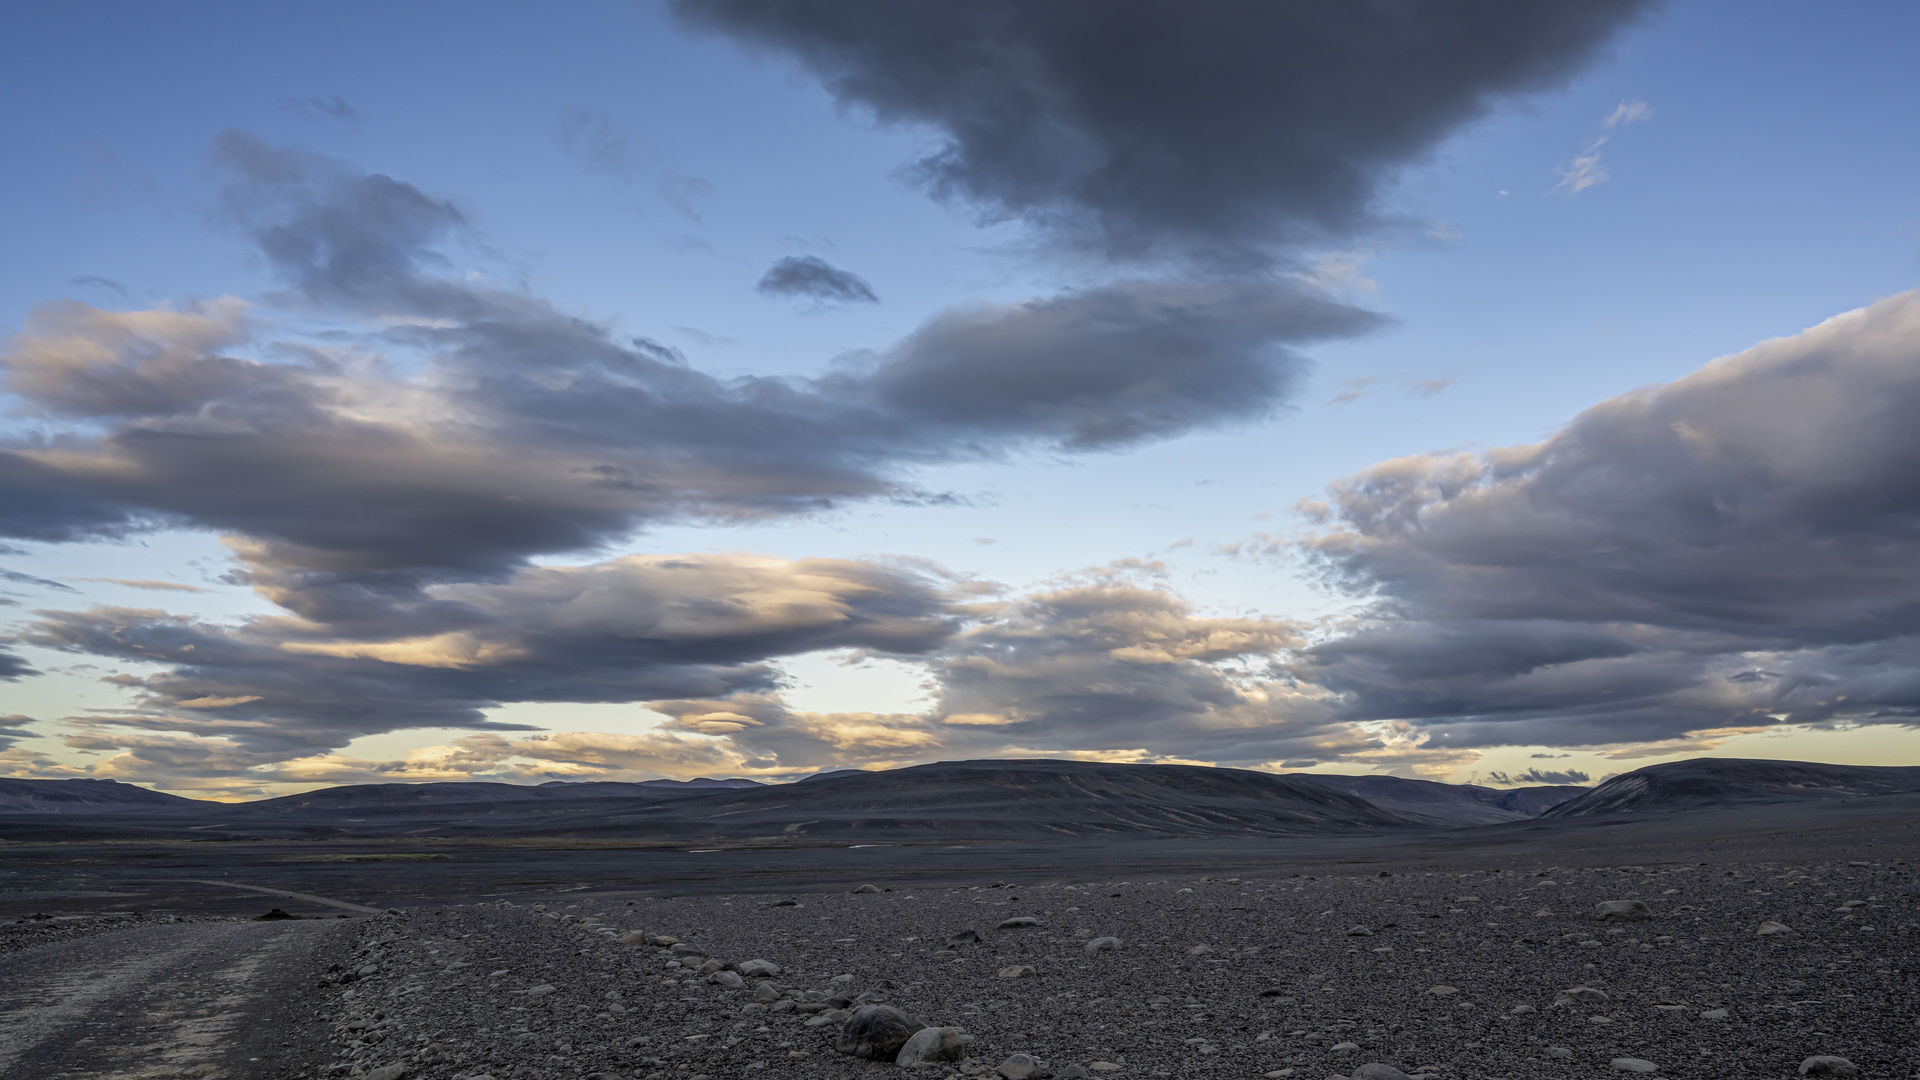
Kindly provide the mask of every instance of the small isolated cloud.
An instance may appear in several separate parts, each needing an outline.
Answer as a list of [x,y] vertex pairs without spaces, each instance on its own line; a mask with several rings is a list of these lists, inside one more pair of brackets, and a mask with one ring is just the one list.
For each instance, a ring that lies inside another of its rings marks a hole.
[[1531,768],[1523,772],[1511,773],[1495,771],[1488,774],[1487,779],[1490,783],[1502,786],[1586,784],[1591,781],[1590,774],[1577,770],[1554,771]]
[[124,299],[129,297],[128,287],[124,283],[117,280],[96,275],[81,275],[71,279],[70,284],[99,287],[115,293]]
[[1371,394],[1384,389],[1396,387],[1416,398],[1430,398],[1450,388],[1456,380],[1453,376],[1422,379],[1397,376],[1367,376],[1344,380],[1337,384],[1338,393],[1323,404],[1330,406],[1351,404]]
[[836,267],[815,256],[787,256],[776,261],[756,285],[757,291],[769,295],[805,297],[821,301],[878,303],[878,298],[867,281],[856,274]]
[[63,592],[73,593],[78,591],[69,586],[59,582],[15,571],[0,568],[0,580],[22,585],[28,585]]
[[281,106],[284,110],[309,121],[333,120],[348,121],[359,119],[359,112],[349,103],[336,95],[301,97],[288,96],[281,99]]
[[101,577],[79,577],[72,580],[113,584],[129,588],[156,591],[172,591],[194,593],[203,593],[211,591],[204,588],[175,582],[147,579],[128,579]]
[[1601,148],[1610,141],[1615,130],[1625,125],[1650,119],[1653,110],[1643,101],[1622,101],[1602,123],[1602,134],[1597,137],[1568,165],[1558,170],[1561,180],[1554,190],[1563,191],[1570,196],[1611,179],[1601,163]]

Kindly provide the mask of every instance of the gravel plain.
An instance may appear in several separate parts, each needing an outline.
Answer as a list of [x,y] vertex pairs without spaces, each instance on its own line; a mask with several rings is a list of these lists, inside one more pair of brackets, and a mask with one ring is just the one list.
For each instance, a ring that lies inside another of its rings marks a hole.
[[[1688,864],[1454,872],[1021,880],[934,889],[873,880],[876,891],[643,897],[628,893],[411,909],[351,923],[311,997],[315,1037],[276,1076],[519,1080],[787,1078],[1014,1076],[1392,1078],[1372,1064],[1444,1080],[1594,1077],[1639,1073],[1706,1080],[1818,1075],[1913,1078],[1920,1066],[1920,931],[1912,865],[1889,859],[1811,864]],[[967,1033],[966,1059],[907,1070],[835,1052],[843,1009],[874,1001]],[[1021,916],[1038,925],[998,929]],[[980,941],[947,943],[970,929]]]

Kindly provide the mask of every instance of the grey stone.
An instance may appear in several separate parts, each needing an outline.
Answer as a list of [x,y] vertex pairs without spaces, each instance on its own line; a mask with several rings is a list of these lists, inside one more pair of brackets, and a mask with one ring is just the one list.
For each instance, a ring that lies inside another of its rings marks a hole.
[[1615,900],[1599,902],[1595,908],[1595,916],[1603,920],[1614,921],[1646,920],[1653,917],[1653,912],[1645,902],[1637,900]]
[[1037,975],[1036,969],[1026,965],[1013,965],[1000,969],[997,973],[997,977],[1004,979],[1010,979],[1030,977]]
[[708,977],[709,982],[732,989],[741,989],[745,987],[745,982],[740,975],[732,971],[721,970],[710,973]]
[[835,1041],[834,1048],[839,1053],[869,1060],[892,1061],[910,1037],[928,1025],[891,1006],[874,1004],[862,1006],[845,1020]]
[[1556,1004],[1565,1003],[1596,1003],[1608,1001],[1610,996],[1604,991],[1596,988],[1582,986],[1560,990],[1556,998]]
[[950,936],[945,943],[947,948],[957,948],[963,945],[982,942],[982,936],[975,930],[967,929]]
[[1849,1060],[1843,1057],[1827,1055],[1818,1055],[1805,1058],[1798,1067],[1798,1074],[1804,1076],[1821,1076],[1852,1077],[1859,1075],[1859,1069]]
[[1071,1064],[1053,1073],[1055,1080],[1091,1080],[1093,1074],[1086,1068],[1077,1064]]
[[959,1027],[925,1027],[916,1032],[902,1045],[895,1058],[895,1065],[909,1067],[959,1061],[965,1059],[967,1046],[973,1042],[973,1037]]
[[750,978],[771,978],[779,976],[782,972],[780,966],[770,961],[762,959],[752,959],[736,964],[736,970],[743,976]]
[[1359,937],[1372,936],[1374,932],[1371,928],[1363,925],[1356,925],[1347,930],[1347,935]]
[[1610,1068],[1616,1071],[1636,1073],[1652,1073],[1657,1072],[1657,1066],[1652,1062],[1644,1059],[1629,1057],[1614,1058],[1610,1063]]
[[1087,941],[1083,946],[1084,951],[1090,955],[1108,951],[1119,951],[1122,947],[1121,939],[1111,936],[1104,936]]
[[1408,1080],[1408,1075],[1398,1068],[1382,1063],[1374,1062],[1360,1065],[1349,1074],[1352,1080]]
[[1544,1051],[1545,1055],[1550,1058],[1561,1059],[1571,1059],[1574,1055],[1572,1050],[1568,1048],[1559,1046],[1547,1046]]
[[770,982],[764,982],[756,986],[753,997],[753,1001],[769,1004],[780,1001],[783,996],[780,990]]
[[407,1074],[408,1066],[404,1063],[395,1062],[367,1072],[361,1080],[399,1080]]
[[998,1075],[1008,1080],[1031,1080],[1043,1074],[1044,1064],[1041,1060],[1025,1053],[1015,1053],[1006,1058],[995,1070]]
[[1756,936],[1777,936],[1790,935],[1796,933],[1791,927],[1779,922],[1770,920],[1761,922],[1755,932]]
[[1016,916],[1002,921],[997,928],[1001,930],[1031,928],[1040,926],[1040,920],[1033,916]]
[[876,894],[881,892],[881,889],[871,884],[864,884],[851,891],[855,894]]
[[637,946],[648,944],[648,935],[641,931],[628,931],[619,936],[618,940],[622,945]]

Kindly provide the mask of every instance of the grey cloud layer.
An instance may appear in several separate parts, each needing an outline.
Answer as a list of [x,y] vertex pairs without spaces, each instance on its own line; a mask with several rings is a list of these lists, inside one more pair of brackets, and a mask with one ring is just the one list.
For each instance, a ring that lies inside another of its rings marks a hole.
[[1371,622],[1317,649],[1304,673],[1345,695],[1346,716],[1402,718],[1431,726],[1436,742],[1454,746],[1538,742],[1558,745],[1677,739],[1688,733],[1795,722],[1916,722],[1920,710],[1920,428],[1920,294],[1907,293],[1712,364],[1678,382],[1602,402],[1546,442],[1483,455],[1429,455],[1384,463],[1334,487],[1324,529],[1310,544],[1336,582],[1378,598]]
[[[351,345],[264,342],[245,304],[227,299],[176,311],[112,312],[69,300],[37,310],[4,358],[8,390],[48,420],[79,423],[53,439],[13,439],[0,450],[0,535],[55,541],[174,523],[237,532],[272,544],[273,561],[326,573],[500,572],[532,554],[586,549],[660,519],[732,520],[816,511],[847,499],[912,495],[903,477],[912,465],[1054,444],[1110,447],[1258,414],[1279,401],[1300,362],[1288,345],[1367,329],[1376,317],[1281,284],[1125,282],[1038,302],[945,315],[894,347],[817,379],[713,378],[648,340],[616,341],[606,329],[521,292],[467,284],[432,273],[466,227],[459,210],[404,183],[228,133],[217,149],[233,176],[223,204],[291,289],[282,302],[362,324]],[[235,355],[278,349],[272,363]]]
[[948,141],[917,168],[932,189],[1126,255],[1161,250],[1247,256],[1263,244],[1342,235],[1371,223],[1380,182],[1505,97],[1562,84],[1623,24],[1650,5],[1642,0],[1380,0],[1343,4],[1230,0],[1177,4],[1148,0],[1062,2],[911,0],[855,7],[829,0],[674,0],[673,9],[685,24],[791,54],[843,103],[869,109],[882,121],[932,124]]

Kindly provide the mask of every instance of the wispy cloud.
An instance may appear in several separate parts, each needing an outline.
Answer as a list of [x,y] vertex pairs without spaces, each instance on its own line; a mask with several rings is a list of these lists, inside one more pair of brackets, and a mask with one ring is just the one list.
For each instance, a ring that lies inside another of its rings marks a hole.
[[1570,196],[1609,180],[1611,176],[1602,165],[1601,150],[1611,139],[1617,129],[1626,125],[1651,119],[1652,111],[1645,101],[1622,101],[1611,114],[1603,120],[1600,133],[1571,163],[1556,171],[1562,178],[1554,189]]
[[129,588],[154,591],[171,591],[193,593],[204,593],[212,591],[201,587],[174,582],[149,579],[130,579],[103,577],[78,577],[71,580],[114,584]]

